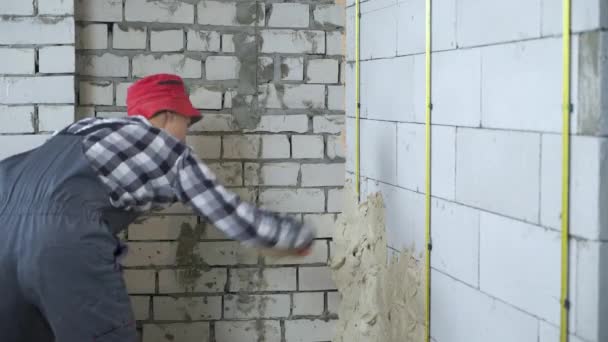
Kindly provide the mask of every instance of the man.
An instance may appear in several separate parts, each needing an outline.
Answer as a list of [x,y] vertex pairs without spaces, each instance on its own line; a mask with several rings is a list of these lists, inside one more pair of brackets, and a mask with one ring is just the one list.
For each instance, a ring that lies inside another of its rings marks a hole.
[[199,215],[207,219],[227,235],[250,247],[271,248],[285,254],[304,255],[312,243],[313,232],[293,219],[264,211],[240,200],[238,196],[219,185],[211,171],[184,143],[189,125],[201,119],[201,114],[191,105],[182,79],[174,75],[160,74],[141,79],[129,88],[127,97],[128,119],[85,119],[69,126],[38,148],[0,162],[0,338],[3,342],[24,341],[80,342],[85,341],[136,341],[136,331],[129,299],[116,258],[121,250],[115,234],[124,229],[137,217],[146,212],[167,207],[177,201],[187,204]]

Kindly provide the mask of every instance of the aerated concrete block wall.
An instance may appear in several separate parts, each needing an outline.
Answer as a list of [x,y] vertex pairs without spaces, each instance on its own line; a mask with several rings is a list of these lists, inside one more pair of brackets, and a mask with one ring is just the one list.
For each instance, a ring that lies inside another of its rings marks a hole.
[[[562,85],[561,24],[561,1],[557,0],[441,0],[433,1],[432,106],[432,338],[437,342],[557,342],[560,306],[561,94]],[[424,67],[425,12],[423,0],[369,0],[361,4],[361,179],[364,193],[382,191],[387,208],[388,241],[394,250],[415,246],[418,251],[424,250],[424,221],[425,141],[424,120],[425,80]],[[607,342],[608,332],[605,321],[608,310],[608,223],[606,214],[608,169],[607,112],[608,5],[605,1],[573,0],[572,83],[573,117],[571,197],[571,342]],[[346,70],[348,150],[347,169],[353,178],[355,123],[354,30],[355,10],[352,0],[347,5],[347,66]]]

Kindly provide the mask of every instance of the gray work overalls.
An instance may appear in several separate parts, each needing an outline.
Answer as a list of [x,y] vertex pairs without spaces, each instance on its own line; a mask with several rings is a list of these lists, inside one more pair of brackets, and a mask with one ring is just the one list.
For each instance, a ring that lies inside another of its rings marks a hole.
[[137,333],[128,295],[116,257],[121,248],[115,234],[129,225],[137,217],[132,213],[115,209],[109,203],[109,191],[94,172],[84,154],[82,142],[85,132],[78,135],[70,135],[62,132],[37,149],[0,161],[0,342],[43,342],[136,341]]

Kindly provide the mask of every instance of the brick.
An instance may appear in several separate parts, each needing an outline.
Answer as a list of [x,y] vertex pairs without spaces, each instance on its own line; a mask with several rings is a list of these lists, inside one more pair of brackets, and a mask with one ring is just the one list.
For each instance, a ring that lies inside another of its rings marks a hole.
[[71,124],[75,121],[75,110],[74,106],[38,106],[38,120],[39,132],[44,132],[59,131],[67,126]]
[[222,109],[222,92],[211,90],[204,87],[198,87],[190,90],[190,99],[193,104],[196,108],[205,109]]
[[207,165],[213,173],[217,176],[220,183],[226,186],[243,186],[243,165],[239,162],[225,162],[221,163],[211,163]]
[[342,159],[345,157],[345,153],[341,138],[342,137],[336,136],[328,136],[327,141],[327,157],[333,160],[336,159]]
[[301,30],[297,31],[291,30],[261,30],[260,35],[262,42],[261,53],[288,53],[323,54],[325,51],[325,33],[322,31],[305,31]]
[[332,273],[330,267],[299,267],[299,290],[302,291],[333,290],[337,289],[336,288],[333,279],[331,275]]
[[296,186],[298,182],[298,177],[300,169],[300,165],[296,163],[274,163],[272,164],[265,164],[261,166],[257,164],[246,164],[245,169],[245,185],[258,185],[281,186]]
[[328,292],[327,295],[327,310],[329,314],[338,314],[341,302],[341,296],[339,292]]
[[168,242],[130,242],[128,245],[128,253],[122,264],[127,267],[138,266],[165,266],[174,265],[176,260],[175,256],[177,248],[177,244]]
[[0,105],[0,121],[4,123],[4,124],[0,126],[0,133],[34,133],[35,129],[34,125],[35,121],[35,108],[32,106],[4,106]]
[[232,108],[232,103],[233,97],[235,97],[237,95],[235,90],[227,90],[224,95],[224,99],[223,104],[224,108]]
[[47,0],[38,2],[38,15],[74,15],[74,1],[58,0]]
[[250,1],[235,2],[207,1],[200,1],[198,8],[198,20],[199,24],[206,25],[231,26],[252,26],[256,25],[260,26],[264,26],[265,16],[264,4],[260,4]]
[[126,100],[128,88],[134,83],[132,82],[121,82],[116,84],[116,105],[119,106],[126,106]]
[[328,109],[333,110],[344,111],[345,107],[345,86],[328,86]]
[[[205,31],[189,29],[187,32],[187,49],[191,51],[219,52],[220,48],[220,33],[213,31]],[[225,42],[222,35],[222,44],[225,48]],[[229,52],[228,50],[223,52]]]
[[83,26],[79,27],[77,38],[77,49],[108,49],[108,25],[104,24],[90,24]]
[[234,117],[230,114],[211,114],[205,113],[200,121],[191,127],[189,131],[215,132],[231,132],[236,130],[234,122]]
[[323,191],[316,189],[299,189],[293,190],[269,189],[261,192],[260,197],[260,204],[268,209],[283,212],[304,212],[308,213],[315,212],[324,212],[324,195]]
[[43,47],[39,49],[39,73],[74,73],[75,69],[75,50],[74,46],[52,46],[50,47]]
[[197,219],[193,216],[154,216],[152,217],[147,217],[141,221],[137,221],[129,226],[128,230],[129,240],[176,240],[180,235],[182,227],[186,225],[189,229],[197,225]]
[[258,82],[270,82],[274,80],[274,59],[271,57],[264,56],[258,58],[258,63],[256,72],[257,74],[257,78]]
[[35,53],[34,49],[0,48],[0,58],[3,62],[0,66],[0,74],[8,75],[15,74],[35,74]]
[[538,320],[534,317],[512,307],[502,302],[492,298],[437,271],[432,271],[431,290],[434,298],[431,304],[431,319],[433,323],[432,334],[437,341],[453,341],[484,342],[488,341],[505,342],[515,341],[528,342],[536,342],[538,337]]
[[154,302],[154,319],[158,321],[170,321],[185,320],[187,321],[196,320],[220,319],[222,312],[222,303],[221,296],[189,297],[180,298],[166,297],[160,297],[158,296],[153,298]]
[[196,278],[192,284],[186,283],[182,280],[182,274],[185,273],[189,275],[190,269],[164,270],[160,270],[158,274],[159,284],[158,292],[162,294],[170,294],[190,292],[207,292],[205,293],[216,292],[220,293],[224,291],[227,281],[227,269],[223,268],[214,268],[201,271],[200,276]]
[[13,155],[27,151],[36,148],[44,143],[50,136],[46,135],[11,135],[9,136],[0,136],[0,145],[4,147],[0,151],[0,160],[4,159]]
[[230,292],[272,291],[295,291],[297,286],[296,281],[296,268],[268,268],[264,269],[246,268],[230,269]]
[[140,55],[133,57],[133,76],[138,77],[142,77],[158,73],[169,73],[176,74],[184,78],[200,78],[202,74],[202,64],[200,60],[193,59],[180,54],[166,54],[159,57],[156,56]]
[[48,104],[61,103],[74,103],[74,76],[48,76],[46,77],[4,77],[0,78],[0,89],[4,89],[0,94],[0,103],[7,104],[22,104],[43,103]]
[[176,30],[172,29],[174,30],[151,31],[151,36],[150,41],[151,47],[151,51],[159,51],[163,52],[180,51],[184,49],[184,30]]
[[[456,198],[459,202],[531,222],[537,222],[539,215],[538,195],[540,190],[540,135],[531,133],[499,131],[492,131],[473,129],[458,129],[457,134],[457,143]],[[517,201],[505,201],[506,198],[517,198]]]
[[92,106],[80,106],[76,107],[76,120],[82,120],[80,119],[95,117],[95,108]]
[[257,159],[260,153],[260,144],[261,140],[259,135],[229,135],[223,137],[223,157],[231,159]]
[[326,321],[322,320],[291,320],[285,322],[285,341],[290,342],[324,341],[329,341],[333,339],[335,330],[335,326],[337,321],[333,320]]
[[307,28],[309,25],[309,5],[305,4],[291,3],[273,3],[271,9],[270,16],[268,22],[268,27],[299,28]]
[[328,191],[328,196],[327,211],[330,212],[341,212],[343,207],[344,194],[342,189],[332,189]]
[[[396,143],[397,139],[396,134],[397,129],[396,124],[388,122],[382,122],[362,120],[360,124],[360,132],[361,160],[375,160],[375,162],[361,163],[361,174],[367,177],[393,184],[397,182],[397,162],[395,157],[397,152]],[[347,134],[347,146],[355,146],[353,134]],[[354,132],[352,125],[347,131]],[[347,165],[347,170],[354,170],[353,168]],[[379,156],[378,151],[383,151]],[[346,151],[350,152],[348,147]]]
[[258,263],[258,255],[252,250],[244,247],[237,242],[231,241],[225,242],[219,241],[217,242],[202,242],[198,244],[198,253],[206,264],[214,266],[235,265],[239,264],[244,265],[253,265]]
[[338,79],[339,67],[338,61],[333,59],[314,59],[308,61],[307,74],[306,82],[311,83],[338,83]]
[[127,112],[125,111],[98,111],[95,115],[99,118],[123,118],[127,117]]
[[4,15],[34,15],[34,9],[33,2],[29,2],[20,0],[5,0],[0,6],[0,12]]
[[302,167],[302,186],[306,187],[323,186],[340,186],[344,184],[345,173],[344,164],[304,164]]
[[324,27],[345,27],[345,10],[344,5],[325,4],[321,4],[316,6],[313,12],[313,16],[315,23]]
[[195,152],[200,158],[207,159],[219,159],[221,154],[221,137],[217,136],[187,136],[186,143],[193,148]]
[[[414,191],[425,192],[425,173],[424,162],[426,157],[425,152],[425,141],[426,137],[425,126],[421,124],[398,124],[397,161],[398,185]],[[431,191],[434,195],[446,199],[455,199],[456,177],[456,129],[452,127],[440,126],[434,126],[432,130],[431,153],[432,153],[431,162],[432,166],[431,175],[433,182]]]
[[283,85],[267,84],[260,86],[260,91],[259,100],[266,108],[275,109],[282,109],[286,108],[295,109],[321,109],[325,107],[325,87],[321,85],[293,85],[289,84]]
[[302,81],[304,73],[303,70],[304,61],[302,57],[281,57],[281,63],[280,67],[281,71],[281,80],[298,81]]
[[28,18],[0,19],[0,45],[7,45],[30,44],[74,44],[75,40],[74,27],[74,17],[69,17],[59,18],[49,21],[43,18],[27,17]]
[[[561,132],[561,116],[546,116],[547,112],[559,112],[561,107],[561,74],[554,71],[560,68],[561,61],[557,59],[551,59],[547,60],[546,56],[559,54],[561,47],[561,39],[555,38],[496,46],[482,49],[482,87],[483,91],[482,104],[483,111],[482,122],[483,127],[542,131]],[[524,89],[520,84],[539,84],[532,89]]]
[[333,233],[336,219],[335,214],[308,214],[303,217],[304,224],[309,225],[315,229],[317,238],[333,238]]
[[153,270],[123,270],[123,277],[126,283],[127,291],[131,294],[151,294],[155,293],[156,289],[156,272]]
[[[603,7],[602,0],[594,0],[590,1],[574,1],[571,5],[571,23],[573,32],[590,31],[601,27],[606,28],[606,19],[602,11]],[[542,6],[541,11],[542,35],[546,36],[562,34],[562,4],[558,2],[546,0],[541,0]]]
[[234,56],[209,56],[205,61],[206,78],[209,80],[231,80],[239,78],[240,67],[240,63],[238,58]]
[[319,159],[323,158],[324,152],[324,144],[323,137],[316,135],[312,136],[298,135],[293,135],[292,138],[292,157],[299,159]]
[[79,56],[78,74],[85,76],[106,77],[125,77],[129,76],[129,57],[117,56],[109,53],[105,53],[101,56],[89,55]]
[[[491,4],[487,2],[480,3],[476,0],[465,0],[458,3],[457,9],[456,28],[458,47],[480,45],[540,37],[541,17],[541,11],[540,0],[519,0],[506,2],[498,4]],[[518,16],[518,25],[514,26],[502,19],[511,16]],[[489,27],[493,28],[491,30],[485,29]],[[524,13],[521,9],[526,9]]]
[[313,117],[313,128],[315,133],[340,133],[344,125],[344,115],[326,115],[324,116],[317,116]]
[[[425,52],[425,6],[424,2],[404,2],[398,2],[397,13],[398,18],[407,18],[407,20],[398,20],[397,31],[397,54],[402,55],[420,53]],[[432,43],[432,50],[450,50],[456,48],[456,0],[441,0],[434,5],[433,12],[432,31],[442,33],[433,36]]]
[[[560,294],[559,282],[560,276],[560,265],[554,261],[560,258],[560,242],[559,233],[543,229],[539,227],[486,213],[480,213],[480,222],[480,288],[484,292],[501,299],[537,316],[555,323],[559,323],[559,311],[554,309]],[[538,277],[529,276],[543,269],[543,277]],[[526,291],[518,291],[519,288],[526,288]],[[544,253],[537,253],[540,249]]]
[[308,124],[309,120],[307,115],[262,115],[256,128],[252,130],[248,130],[246,131],[267,132],[271,132],[275,133],[284,132],[289,132],[304,133],[308,131]]
[[183,342],[196,342],[207,341],[208,336],[210,336],[210,328],[208,322],[190,322],[186,323],[160,324],[143,324],[143,341],[150,342],[166,342],[167,340],[171,340]]
[[[257,320],[255,321],[220,321],[215,323],[215,342],[249,341],[262,336],[261,340],[268,342],[281,342],[281,330],[280,321]],[[257,334],[257,337],[251,333]]]
[[[257,194],[256,189],[252,188],[232,188],[231,190],[239,196],[242,200],[250,203],[254,203],[256,202]],[[221,234],[223,235],[225,239],[225,235]]]
[[261,158],[266,159],[277,159],[290,158],[290,153],[291,147],[289,139],[286,135],[262,135],[262,147]]
[[323,314],[324,310],[324,293],[320,292],[313,293],[293,293],[293,315],[297,316],[314,315],[319,315]]
[[309,264],[322,264],[326,265],[328,262],[328,246],[326,241],[321,240],[319,241],[315,241],[311,248],[311,251],[309,255],[302,257],[266,257],[264,262],[268,265],[286,265]]
[[326,32],[326,55],[331,56],[335,55],[338,56],[344,56],[346,52],[345,49],[345,38],[342,32],[338,31],[331,32]]
[[[390,0],[382,0],[380,1],[370,1],[361,4],[360,36],[361,42],[365,42],[361,47],[360,55],[362,59],[378,58],[385,57],[393,57],[396,55],[397,45],[396,35],[398,18],[397,7],[397,2]],[[393,33],[394,34],[378,35],[378,27],[383,27],[383,31]],[[350,22],[354,24],[354,11],[352,11],[353,18]],[[346,32],[346,35],[352,37],[351,32]],[[354,61],[354,54],[349,54],[352,58]],[[354,53],[354,43],[352,50]]]
[[79,103],[82,105],[111,105],[114,103],[113,94],[113,85],[111,81],[81,81],[79,87]]
[[112,42],[114,49],[124,49],[139,50],[146,49],[147,35],[147,28],[142,28],[128,27],[118,24],[114,24],[113,29],[113,42]]
[[76,0],[75,6],[76,8],[76,16],[79,20],[84,21],[115,22],[119,22],[122,21],[122,0]]
[[144,22],[176,23],[183,24],[190,24],[194,23],[194,6],[195,5],[183,2],[173,2],[169,5],[160,1],[134,0],[125,0],[125,21]]
[[290,313],[290,297],[288,294],[268,295],[257,295],[239,294],[237,295],[229,295],[225,296],[224,305],[224,317],[228,319],[248,319],[271,318],[277,318],[288,317]]
[[234,40],[234,35],[232,34],[223,34],[221,37],[221,41],[222,51],[228,53],[233,53],[235,52],[235,48],[233,38]]
[[136,320],[140,321],[144,320],[148,320],[150,315],[150,297],[146,296],[130,296],[131,306]]

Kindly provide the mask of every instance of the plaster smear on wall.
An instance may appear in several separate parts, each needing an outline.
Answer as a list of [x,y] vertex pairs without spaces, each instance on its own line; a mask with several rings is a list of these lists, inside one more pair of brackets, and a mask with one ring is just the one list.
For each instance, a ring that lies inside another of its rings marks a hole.
[[336,283],[342,298],[334,342],[418,342],[424,339],[424,306],[423,265],[409,250],[405,250],[398,256],[387,262],[388,254],[384,214],[384,204],[380,194],[370,195],[364,203],[358,205],[356,195],[349,184],[345,191],[346,195],[343,211],[338,221],[334,237],[335,253],[331,265]]

